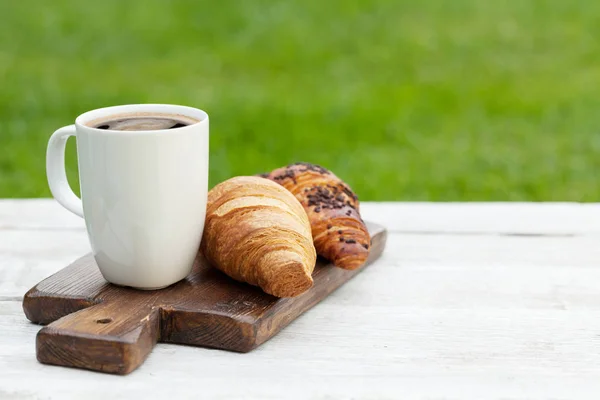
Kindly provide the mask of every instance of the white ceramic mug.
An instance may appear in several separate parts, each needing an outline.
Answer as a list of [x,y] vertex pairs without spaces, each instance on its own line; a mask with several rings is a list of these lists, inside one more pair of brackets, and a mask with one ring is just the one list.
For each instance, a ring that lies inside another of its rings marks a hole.
[[[198,250],[204,226],[208,185],[209,119],[204,111],[186,106],[151,104],[141,104],[110,107],[89,111],[77,117],[75,124],[58,129],[49,140],[47,152],[47,177],[52,194],[59,203],[72,212],[84,218],[94,256],[103,276],[111,283],[143,289],[158,289],[177,282],[189,274]],[[126,131],[96,129],[85,124],[113,116],[137,113],[153,113],[179,115],[199,121],[190,125],[170,130]],[[67,181],[64,162],[65,145],[70,136],[76,136],[81,195],[81,200],[74,194]]]

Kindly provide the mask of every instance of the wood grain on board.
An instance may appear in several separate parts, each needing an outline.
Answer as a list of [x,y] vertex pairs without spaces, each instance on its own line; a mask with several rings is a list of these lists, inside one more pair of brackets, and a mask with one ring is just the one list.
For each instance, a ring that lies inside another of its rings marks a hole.
[[36,323],[49,324],[38,333],[36,341],[37,359],[43,363],[74,367],[119,374],[127,374],[139,366],[145,359],[157,341],[209,347],[242,352],[247,352],[265,342],[305,311],[312,307],[379,257],[385,246],[387,234],[384,228],[367,222],[372,238],[371,255],[363,267],[353,271],[341,270],[319,259],[313,275],[314,287],[299,297],[279,299],[264,293],[260,289],[235,281],[198,259],[192,273],[187,278],[168,288],[156,291],[141,291],[108,284],[101,275],[91,255],[86,255],[32,288],[24,297],[23,306],[27,318]]

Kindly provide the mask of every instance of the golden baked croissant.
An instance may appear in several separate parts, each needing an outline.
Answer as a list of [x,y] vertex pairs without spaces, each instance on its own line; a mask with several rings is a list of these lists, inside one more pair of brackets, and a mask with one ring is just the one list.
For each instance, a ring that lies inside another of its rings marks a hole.
[[307,163],[298,163],[277,169],[268,174],[260,175],[280,184],[290,191],[301,203],[306,211],[310,220],[315,247],[318,254],[330,260],[334,265],[346,269],[355,269],[362,265],[367,259],[371,242],[368,230],[360,216],[358,199],[349,186],[327,169],[319,166]]
[[310,223],[302,206],[293,195],[282,187],[266,179],[258,177],[235,177],[221,183],[214,187],[208,194],[207,212],[201,247],[201,251],[209,262],[234,279],[258,286],[265,292],[278,297],[290,297],[300,295],[314,284],[311,276],[316,262],[316,254],[312,239]]

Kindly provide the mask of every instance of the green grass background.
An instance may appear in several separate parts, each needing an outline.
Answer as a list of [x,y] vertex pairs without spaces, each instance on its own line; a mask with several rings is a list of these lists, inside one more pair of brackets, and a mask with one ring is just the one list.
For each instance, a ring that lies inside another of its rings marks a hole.
[[[548,200],[599,201],[600,193],[600,1],[531,0],[486,1],[482,0],[318,0],[156,1],[0,0],[0,197],[49,197],[44,170],[45,145],[54,129],[71,123],[78,114],[93,108],[126,103],[160,102],[190,105],[205,109],[211,116],[211,185],[235,175],[256,173],[299,160],[323,164],[349,182],[363,200]],[[78,185],[74,143],[69,143],[67,163],[72,184]]]

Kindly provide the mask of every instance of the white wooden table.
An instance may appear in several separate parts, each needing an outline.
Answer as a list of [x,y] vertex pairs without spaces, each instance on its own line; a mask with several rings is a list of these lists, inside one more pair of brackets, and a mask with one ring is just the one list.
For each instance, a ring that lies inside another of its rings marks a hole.
[[43,365],[36,362],[34,340],[39,327],[28,322],[21,311],[21,297],[31,286],[89,250],[83,222],[60,208],[53,200],[0,200],[0,399],[176,399],[180,398],[315,399],[351,398],[360,399],[543,399],[600,398],[600,205],[560,204],[474,204],[363,203],[363,218],[387,225],[390,233],[384,257],[261,347],[247,354],[159,343],[144,365],[127,377]]

